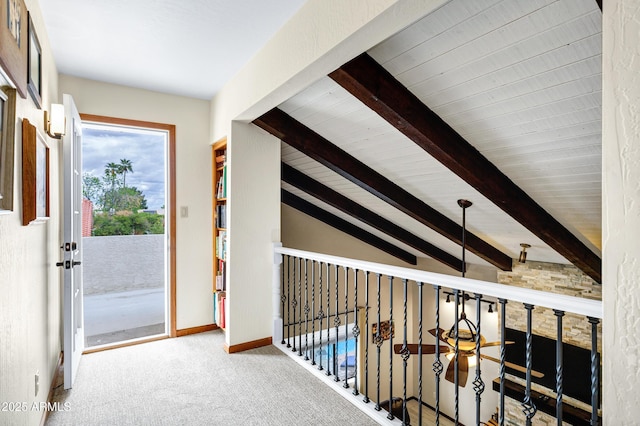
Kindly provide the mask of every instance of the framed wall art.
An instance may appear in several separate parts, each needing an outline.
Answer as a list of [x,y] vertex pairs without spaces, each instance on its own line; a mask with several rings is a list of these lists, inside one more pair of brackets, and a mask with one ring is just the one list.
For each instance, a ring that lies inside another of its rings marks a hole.
[[2,87],[0,90],[0,211],[9,211],[13,210],[13,180],[15,156],[14,157],[15,137],[16,107],[16,90],[8,87]]
[[41,108],[42,76],[42,58],[41,47],[30,15],[29,13],[28,26],[28,65],[27,69],[28,75],[27,86],[29,93],[37,107]]
[[[392,337],[394,337],[394,325],[392,321],[386,321],[380,322],[380,337],[384,340],[388,340]],[[371,325],[372,341],[374,344],[376,339],[378,332],[378,323],[374,323]]]
[[0,70],[15,86],[19,95],[25,99],[27,95],[27,71],[28,61],[27,57],[28,43],[28,23],[27,25],[28,14],[24,0],[0,0]]
[[23,194],[23,225],[27,225],[35,221],[42,221],[48,219],[49,215],[49,149],[44,138],[29,121],[25,117],[22,127],[23,133],[22,142],[23,170],[22,174]]

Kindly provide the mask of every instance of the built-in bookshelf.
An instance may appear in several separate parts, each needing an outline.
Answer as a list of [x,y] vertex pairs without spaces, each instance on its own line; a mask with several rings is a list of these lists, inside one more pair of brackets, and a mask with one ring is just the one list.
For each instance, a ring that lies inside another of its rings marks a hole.
[[212,160],[213,218],[213,241],[214,245],[213,272],[213,301],[214,323],[223,329],[225,327],[226,295],[227,284],[226,282],[227,248],[228,235],[227,228],[227,144],[226,137],[214,143],[212,147]]

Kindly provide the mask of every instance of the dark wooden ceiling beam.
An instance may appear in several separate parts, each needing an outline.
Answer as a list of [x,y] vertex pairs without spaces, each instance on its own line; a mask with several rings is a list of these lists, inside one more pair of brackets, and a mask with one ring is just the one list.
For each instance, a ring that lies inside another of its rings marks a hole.
[[596,281],[601,283],[601,259],[574,235],[539,205],[485,157],[371,57],[365,53],[357,57],[329,75],[331,78],[443,164],[572,263]]
[[332,214],[297,196],[283,189],[281,191],[281,199],[283,203],[290,206],[347,234],[379,249],[387,253],[412,265],[417,265],[417,260],[416,256],[358,227],[347,221]]
[[283,181],[305,192],[368,225],[425,254],[462,273],[462,261],[456,257],[426,241],[383,217],[306,175],[286,163],[282,163],[281,170],[281,177]]
[[[365,189],[406,214],[457,243],[462,245],[462,227],[388,179],[277,108],[274,109],[255,119],[253,123],[352,182]],[[470,232],[467,232],[466,241],[467,249],[500,269],[510,271],[512,264],[512,259],[503,253]]]

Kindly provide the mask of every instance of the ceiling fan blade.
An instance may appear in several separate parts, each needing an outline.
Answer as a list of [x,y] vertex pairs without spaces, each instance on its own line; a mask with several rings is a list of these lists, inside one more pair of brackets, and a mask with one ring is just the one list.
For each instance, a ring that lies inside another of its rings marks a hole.
[[[461,387],[465,387],[467,381],[468,373],[468,358],[462,354],[460,354],[458,360],[458,385]],[[448,382],[455,383],[455,357],[450,360],[450,361],[446,371],[445,378]]]
[[[431,354],[436,354],[436,345],[430,344],[422,344],[422,355]],[[410,354],[415,355],[419,354],[419,344],[407,344],[407,348]],[[394,344],[394,353],[399,354],[404,346],[403,344]],[[449,349],[446,345],[441,345],[439,349],[440,349],[440,353],[449,353]]]
[[445,330],[441,328],[435,329],[428,330],[429,333],[443,342],[447,343],[447,341],[443,336],[443,335],[445,332]]
[[458,365],[459,371],[458,376],[459,382],[459,386],[464,387],[465,387],[467,380],[469,367],[468,362],[468,357],[466,356],[459,356],[459,367]]
[[445,379],[450,382],[454,384],[454,374],[455,368],[454,364],[454,359],[452,358],[449,362],[445,375]]
[[[498,346],[502,345],[500,341],[495,341],[493,342],[487,342],[483,344],[482,343],[482,347]],[[516,342],[512,341],[505,341],[505,344],[513,344]]]
[[[505,362],[505,366],[512,369],[525,373],[527,371],[525,367],[509,362]],[[500,364],[500,360],[496,358],[487,355],[481,354],[481,358],[489,360]],[[533,377],[539,378],[543,378],[544,374],[540,372],[531,369],[531,373]]]

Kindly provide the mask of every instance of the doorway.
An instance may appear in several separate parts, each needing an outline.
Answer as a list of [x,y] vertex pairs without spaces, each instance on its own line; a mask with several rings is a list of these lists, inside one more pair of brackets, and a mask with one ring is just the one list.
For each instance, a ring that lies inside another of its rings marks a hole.
[[83,213],[83,264],[85,347],[92,350],[175,335],[175,206],[175,127],[171,125],[87,115],[81,115],[83,136],[82,149]]

